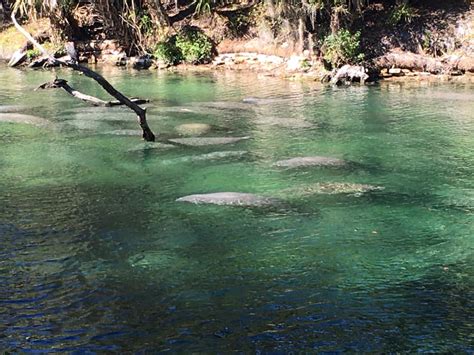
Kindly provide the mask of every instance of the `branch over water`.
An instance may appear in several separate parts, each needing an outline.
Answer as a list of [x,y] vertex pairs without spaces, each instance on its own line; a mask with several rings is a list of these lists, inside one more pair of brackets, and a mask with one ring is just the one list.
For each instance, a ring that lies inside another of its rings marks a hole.
[[[13,10],[11,17],[12,21],[17,30],[27,38],[44,56],[48,58],[48,62],[54,65],[62,65],[73,69],[82,73],[86,76],[96,81],[105,91],[118,100],[118,102],[128,107],[136,113],[140,127],[142,128],[144,141],[155,141],[155,136],[149,127],[146,118],[146,110],[138,105],[135,100],[130,99],[114,88],[106,79],[96,72],[73,61],[66,61],[55,58],[37,41],[17,22],[15,15],[17,14]],[[91,102],[98,104],[102,102],[107,104],[107,102],[88,95],[77,92],[70,87],[64,79],[63,81],[62,87],[72,95],[79,98],[84,101]],[[56,81],[61,81],[61,79],[56,79],[53,83]],[[107,107],[112,105],[103,105]],[[68,89],[63,85],[66,84]]]

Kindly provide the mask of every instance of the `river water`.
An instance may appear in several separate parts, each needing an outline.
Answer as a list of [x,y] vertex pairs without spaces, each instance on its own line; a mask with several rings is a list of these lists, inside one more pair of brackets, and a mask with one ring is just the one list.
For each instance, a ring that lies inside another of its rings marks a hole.
[[[472,352],[474,348],[474,86],[438,84],[383,84],[367,87],[336,88],[240,73],[154,73],[105,68],[101,72],[128,95],[149,98],[148,111],[149,123],[161,141],[186,135],[186,124],[197,123],[203,137],[250,137],[234,144],[203,146],[150,146],[141,142],[134,117],[127,108],[91,108],[59,90],[32,91],[54,75],[48,71],[24,71],[0,67],[0,164],[0,349],[15,351],[99,351],[246,352],[335,351],[380,352],[399,351]],[[253,193],[283,201],[273,208],[252,208],[179,203],[175,199],[191,194],[227,191]],[[273,165],[277,160],[316,155],[335,157],[352,163],[341,168],[284,168]],[[314,185],[329,183],[368,184],[384,188],[369,192],[314,191]],[[56,73],[87,94],[107,97],[91,80],[65,70]],[[33,115],[46,120],[22,124],[25,115]]]

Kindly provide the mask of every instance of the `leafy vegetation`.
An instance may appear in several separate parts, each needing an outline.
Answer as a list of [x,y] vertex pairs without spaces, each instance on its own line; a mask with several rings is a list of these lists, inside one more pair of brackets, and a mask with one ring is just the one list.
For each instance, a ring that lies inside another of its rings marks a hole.
[[155,57],[163,62],[168,65],[175,65],[181,62],[183,58],[181,51],[177,48],[176,43],[176,36],[172,36],[166,40],[162,41],[157,44],[153,53]]
[[35,59],[41,55],[41,53],[38,49],[34,48],[36,49],[31,49],[26,51],[26,55],[29,60]]
[[194,27],[186,27],[178,34],[170,37],[164,41],[159,42],[156,46],[154,52],[154,56],[168,64],[174,65],[183,62],[194,64],[204,63],[208,62],[212,59],[213,51],[213,45],[210,39],[200,30]]
[[364,54],[360,52],[360,30],[353,34],[351,34],[347,29],[341,29],[337,33],[329,35],[324,41],[323,47],[324,59],[334,67],[336,68],[345,63],[357,63],[364,59]]
[[176,46],[181,53],[184,61],[188,63],[196,64],[209,62],[212,58],[213,50],[213,45],[211,41],[202,31],[197,28],[193,27],[187,27],[179,33],[176,37]]
[[392,10],[389,16],[389,22],[391,25],[404,24],[411,23],[414,17],[416,16],[415,11],[412,6],[405,2],[402,3],[397,5],[392,9]]

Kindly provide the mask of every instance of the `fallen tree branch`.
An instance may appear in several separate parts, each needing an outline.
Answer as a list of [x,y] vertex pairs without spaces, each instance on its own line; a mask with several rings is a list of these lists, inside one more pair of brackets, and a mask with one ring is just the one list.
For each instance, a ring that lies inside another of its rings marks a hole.
[[122,104],[128,107],[137,114],[139,124],[143,132],[143,138],[147,141],[155,141],[155,136],[147,124],[146,115],[146,109],[142,108],[137,104],[117,90],[103,77],[99,74],[86,67],[80,65],[73,61],[66,61],[55,58],[46,51],[44,47],[29,34],[17,21],[15,15],[15,11],[12,11],[11,18],[16,29],[28,39],[42,54],[48,58],[48,62],[52,64],[59,64],[73,69],[74,70],[81,72],[86,76],[96,81],[101,87]]
[[[151,100],[146,99],[134,98],[130,98],[130,100],[137,105],[147,103]],[[119,106],[124,105],[123,103],[117,100],[113,100],[115,101],[107,101],[106,107],[107,106]]]
[[[70,86],[66,80],[56,78],[54,81],[45,83],[36,88],[35,91],[39,89],[61,88],[65,90],[68,94],[94,106],[103,106],[107,107],[124,105],[119,101],[105,101],[96,97],[81,93]],[[149,102],[149,100],[142,99],[136,98],[130,98],[131,101],[136,104],[143,104]]]

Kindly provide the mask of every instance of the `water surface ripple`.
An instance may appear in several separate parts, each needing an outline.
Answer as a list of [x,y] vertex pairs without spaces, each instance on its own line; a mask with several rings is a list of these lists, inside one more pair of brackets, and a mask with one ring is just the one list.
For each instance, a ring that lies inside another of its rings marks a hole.
[[[137,128],[134,116],[123,108],[90,108],[57,90],[33,92],[34,87],[52,78],[50,72],[17,70],[0,67],[0,349],[5,351],[112,352],[143,351],[201,352],[205,351],[282,352],[473,352],[474,316],[474,94],[472,85],[383,84],[369,87],[338,88],[235,73],[186,74],[135,72],[112,68],[102,68],[103,74],[127,94],[151,99],[148,109],[150,124],[160,139],[190,137],[251,137],[229,145],[169,146],[144,144],[134,132]],[[281,203],[274,207],[246,208],[178,203],[174,200],[185,195],[228,191],[245,192],[278,199]],[[342,166],[293,169],[276,166],[274,162],[301,156],[328,156],[348,162]],[[105,94],[88,79],[66,70],[58,74],[82,91],[105,98]],[[52,123],[45,126],[6,122],[8,113],[40,116]],[[354,183],[382,187],[365,193],[354,189]],[[202,131],[185,132],[188,127],[200,127]]]

